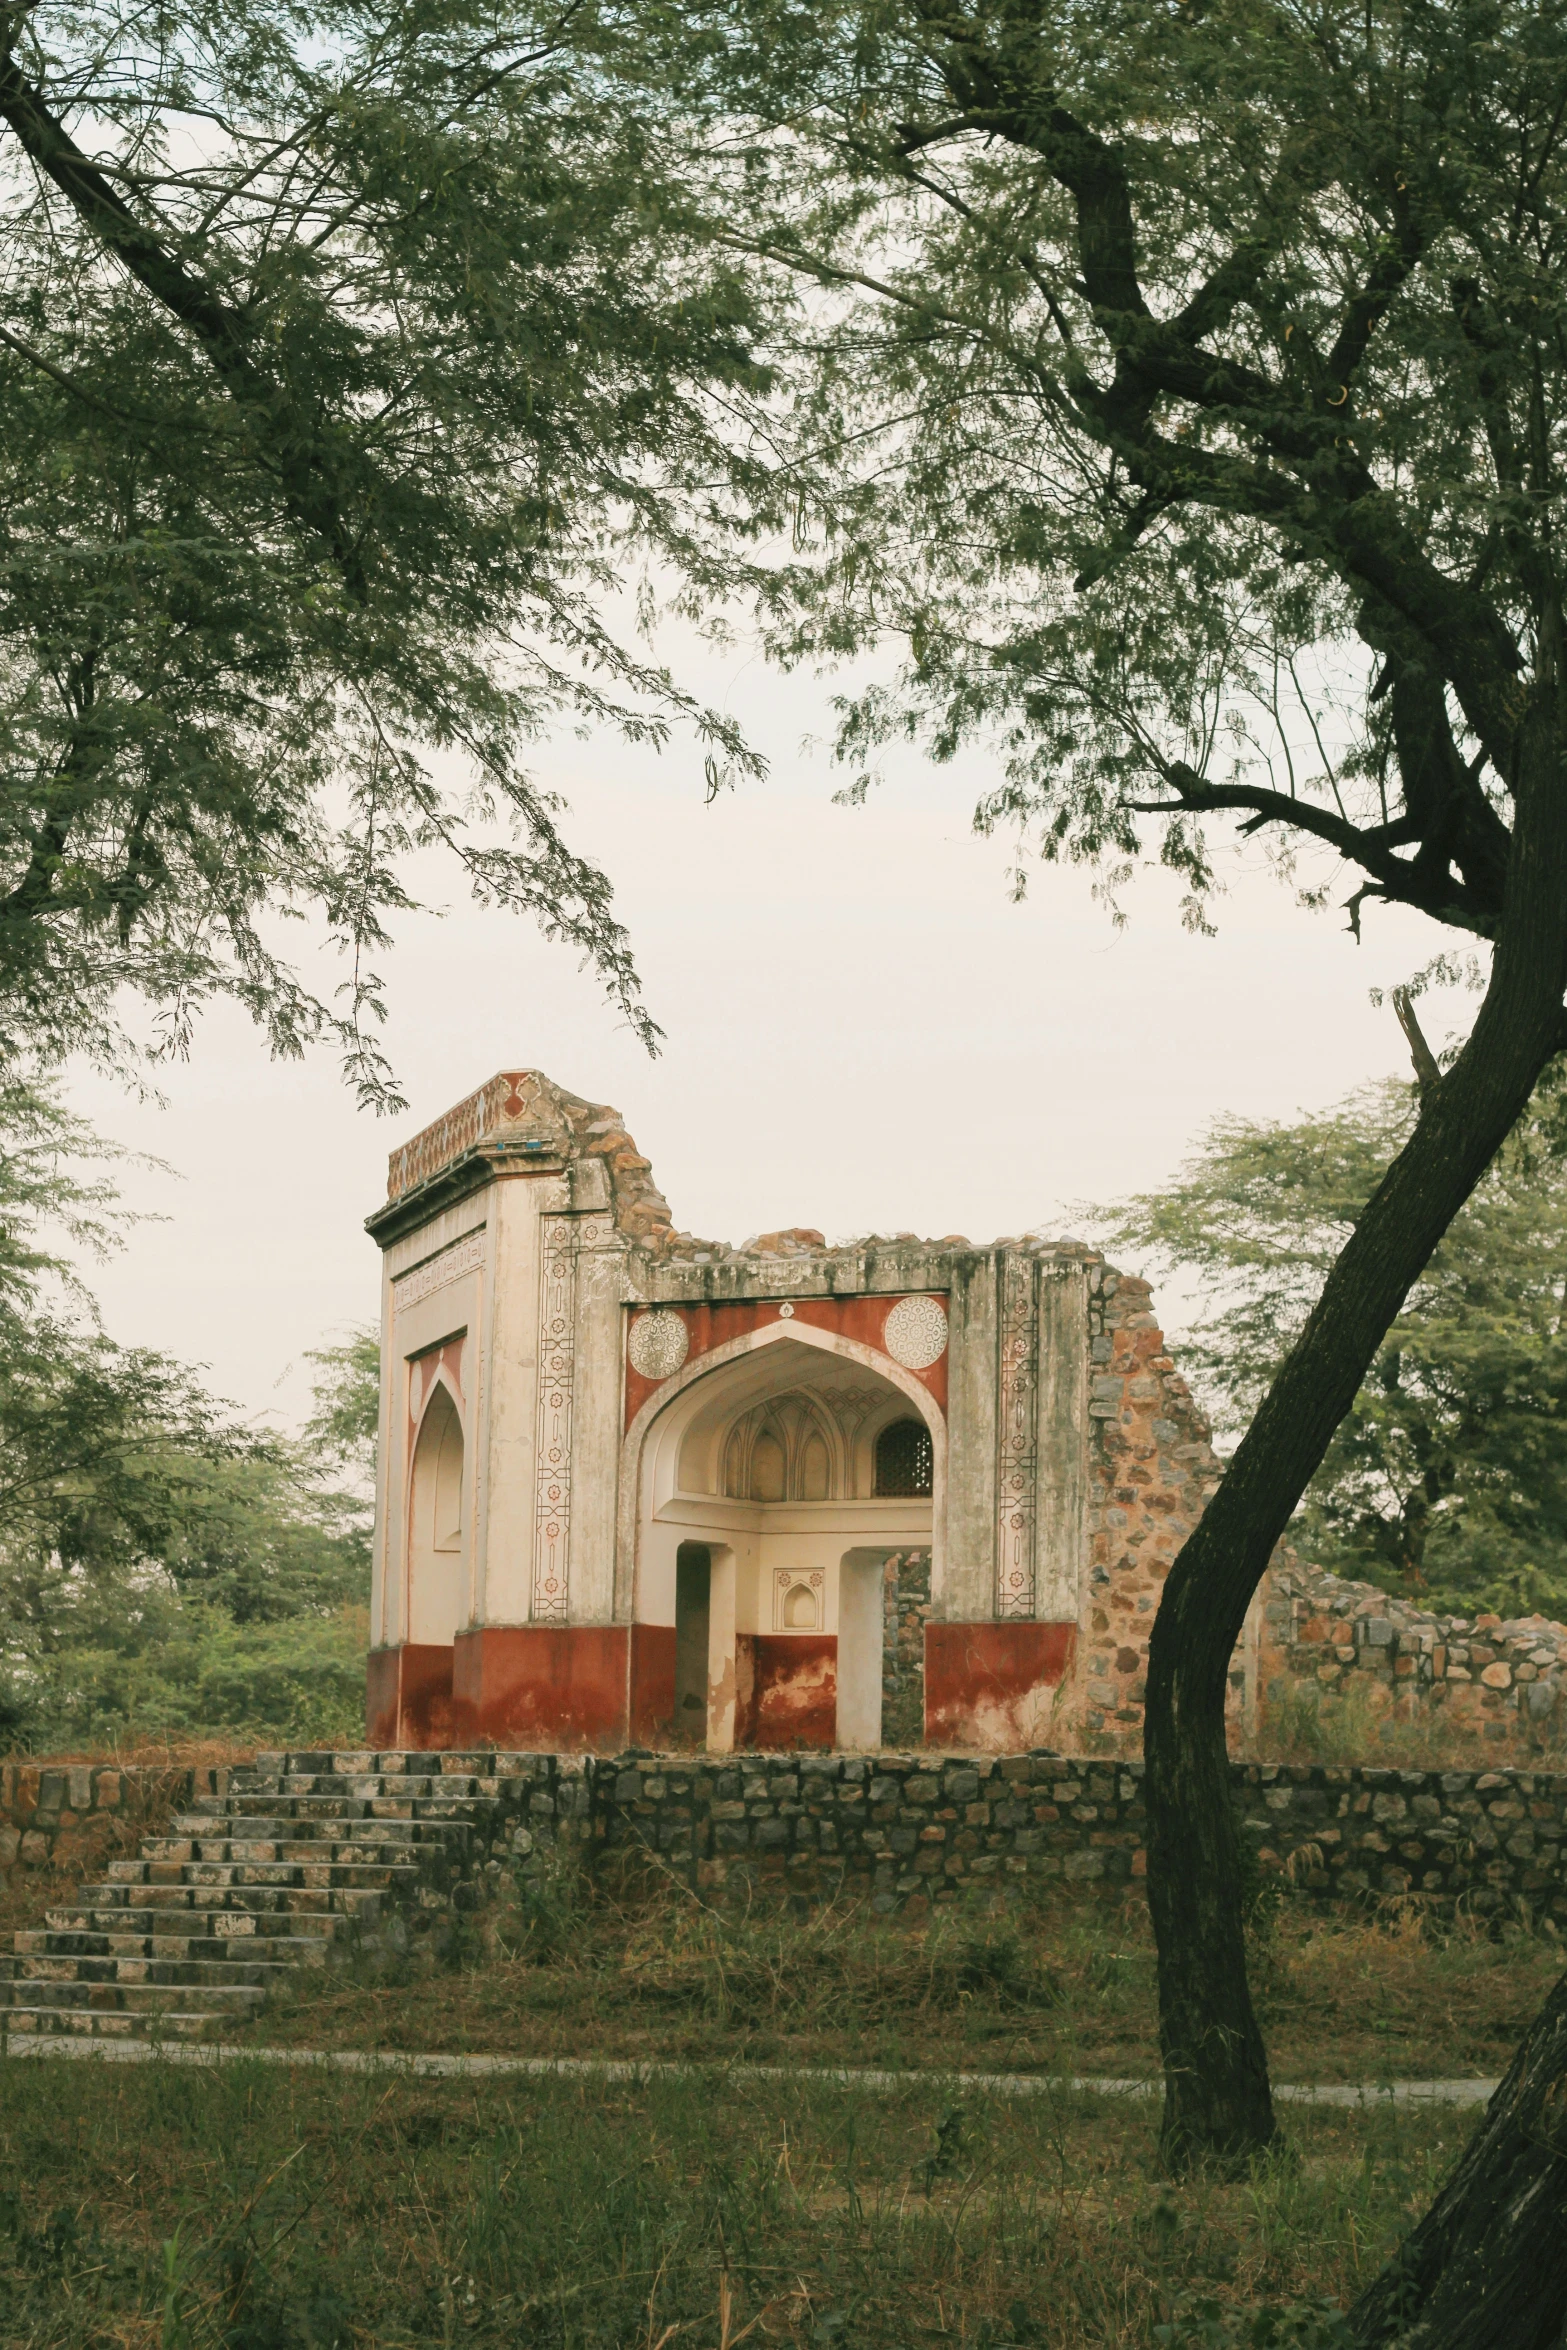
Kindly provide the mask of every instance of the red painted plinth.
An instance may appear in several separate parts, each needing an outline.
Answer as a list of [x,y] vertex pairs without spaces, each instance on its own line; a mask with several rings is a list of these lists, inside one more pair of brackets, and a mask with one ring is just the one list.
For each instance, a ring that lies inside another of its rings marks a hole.
[[633,1624],[630,1634],[630,1743],[658,1751],[677,1743],[676,1704],[676,1629],[672,1626]]
[[453,1648],[446,1645],[406,1644],[372,1651],[367,1661],[367,1742],[372,1748],[434,1750],[453,1745]]
[[819,1634],[741,1635],[736,1639],[736,1747],[760,1749],[832,1749],[836,1736],[837,1680],[837,1637]]
[[1050,1743],[1053,1699],[1071,1664],[1077,1627],[1069,1622],[989,1622],[976,1624],[930,1623],[925,1632],[925,1733],[928,1744],[1002,1753]]
[[628,1628],[624,1626],[481,1626],[457,1635],[453,1671],[453,1709],[458,1733],[455,1743],[493,1742],[497,1747],[541,1751],[617,1751],[628,1742]]

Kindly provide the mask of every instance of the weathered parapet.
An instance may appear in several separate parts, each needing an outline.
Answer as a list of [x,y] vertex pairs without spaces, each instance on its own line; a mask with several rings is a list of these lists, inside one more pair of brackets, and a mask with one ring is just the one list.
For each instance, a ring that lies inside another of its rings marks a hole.
[[201,1796],[225,1793],[229,1775],[225,1767],[134,1766],[43,1761],[0,1763],[0,1891],[16,1870],[89,1870],[119,1852],[132,1850],[141,1835],[173,1810]]
[[1411,1724],[1427,1723],[1456,1763],[1469,1746],[1495,1761],[1551,1756],[1567,1760],[1567,1627],[1538,1616],[1504,1620],[1491,1613],[1472,1618],[1429,1612],[1362,1582],[1345,1580],[1284,1554],[1272,1570],[1265,1599],[1259,1675],[1262,1737],[1279,1728],[1289,1699],[1305,1691],[1324,1718],[1346,1709]]

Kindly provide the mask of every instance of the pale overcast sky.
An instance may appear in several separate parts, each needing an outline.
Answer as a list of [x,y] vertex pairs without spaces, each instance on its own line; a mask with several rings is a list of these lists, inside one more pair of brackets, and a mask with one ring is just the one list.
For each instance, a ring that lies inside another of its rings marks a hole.
[[[1428,924],[1371,907],[1358,951],[1339,912],[1301,912],[1253,848],[1231,862],[1215,940],[1184,933],[1169,879],[1151,871],[1123,893],[1130,926],[1116,932],[1083,871],[1038,867],[1024,904],[1007,898],[1008,841],[976,839],[969,824],[983,766],[938,769],[907,755],[863,809],[834,807],[837,774],[801,737],[831,728],[825,691],[736,654],[683,663],[684,680],[728,707],[772,761],[771,778],[704,806],[701,755],[686,741],[658,756],[603,738],[543,745],[535,767],[569,796],[568,838],[608,866],[666,1048],[651,1062],[621,1026],[592,977],[527,924],[465,904],[456,872],[428,869],[446,916],[405,920],[387,966],[391,1015],[384,1038],[411,1105],[390,1123],[357,1111],[329,1056],[279,1066],[237,1011],[210,1015],[188,1064],[162,1072],[163,1111],[86,1080],[73,1098],[115,1138],[168,1161],[179,1180],[127,1170],[125,1196],[167,1220],[142,1226],[119,1261],[93,1275],[111,1333],[207,1364],[218,1392],[292,1422],[307,1403],[301,1351],[378,1308],[377,1255],[361,1224],[384,1194],[386,1152],[503,1066],[538,1066],[571,1091],[620,1108],[683,1229],[723,1240],[802,1223],[836,1238],[871,1230],[994,1235],[1077,1225],[1068,1204],[1157,1185],[1216,1112],[1284,1116],[1406,1065],[1394,1018],[1367,995],[1406,976],[1443,943]],[[1431,1022],[1437,1036],[1471,1018],[1469,1001],[1447,998]]]

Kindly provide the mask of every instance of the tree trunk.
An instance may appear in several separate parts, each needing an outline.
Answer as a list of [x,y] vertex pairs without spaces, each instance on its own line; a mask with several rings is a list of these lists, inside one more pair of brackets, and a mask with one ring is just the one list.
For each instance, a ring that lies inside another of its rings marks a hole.
[[1518,1118],[1561,1039],[1567,967],[1567,811],[1555,677],[1534,688],[1521,730],[1506,908],[1497,933],[1491,980],[1469,1041],[1452,1071],[1425,1091],[1415,1131],[1359,1219],[1297,1344],[1281,1368],[1206,1511],[1169,1573],[1150,1641],[1145,1730],[1149,1900],[1157,1943],[1161,2041],[1166,2087],[1162,2148],[1172,2167],[1207,2158],[1231,2165],[1266,2146],[1275,2131],[1265,2056],[1246,1977],[1235,1827],[1225,1735],[1225,1692],[1232,1651],[1270,1557],[1413,1283]]
[[1556,2350],[1567,2338],[1567,1984],[1564,1977],[1531,2028],[1473,2138],[1439,2198],[1349,2315],[1350,2333],[1369,2350],[1396,2343],[1403,2350]]

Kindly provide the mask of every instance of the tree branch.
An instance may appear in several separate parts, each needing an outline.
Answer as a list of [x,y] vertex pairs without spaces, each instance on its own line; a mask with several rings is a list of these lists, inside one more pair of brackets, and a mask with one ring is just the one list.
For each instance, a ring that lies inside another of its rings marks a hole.
[[0,52],[0,112],[40,171],[64,194],[84,223],[165,311],[196,338],[231,395],[244,407],[260,441],[283,453],[274,462],[295,518],[328,543],[356,600],[365,600],[366,580],[344,503],[318,435],[306,428],[286,390],[258,364],[253,352],[254,326],[245,313],[223,302],[207,283],[167,249],[84,154],[25,79],[9,51]]
[[1405,985],[1393,988],[1390,1000],[1409,1047],[1420,1094],[1423,1102],[1429,1099],[1441,1085],[1441,1071],[1420,1026],[1409,987]]
[[1183,762],[1161,762],[1161,771],[1180,796],[1172,801],[1126,803],[1130,813],[1209,813],[1246,811],[1253,819],[1250,830],[1277,821],[1318,838],[1373,876],[1377,895],[1409,904],[1450,925],[1490,937],[1497,912],[1477,900],[1476,894],[1444,868],[1433,873],[1391,854],[1393,848],[1419,837],[1412,819],[1373,829],[1360,829],[1327,808],[1261,787],[1213,784]]
[[[1037,155],[1074,201],[1084,292],[1116,354],[1116,378],[1096,395],[1101,429],[1129,460],[1153,454],[1152,399],[1159,391],[1240,423],[1275,460],[1311,467],[1312,536],[1354,583],[1372,588],[1428,639],[1497,771],[1509,772],[1517,716],[1510,686],[1520,664],[1517,649],[1500,613],[1475,590],[1446,579],[1391,511],[1374,474],[1346,438],[1335,392],[1347,387],[1383,314],[1427,247],[1429,231],[1405,196],[1395,193],[1397,235],[1351,300],[1316,391],[1317,410],[1289,418],[1289,392],[1258,369],[1207,351],[1189,337],[1192,321],[1242,296],[1262,261],[1242,244],[1174,322],[1155,320],[1140,286],[1130,185],[1121,154],[1060,105],[1048,70],[1026,79],[964,28],[957,30],[926,0],[922,12],[947,86],[970,122]],[[1189,497],[1193,453],[1165,445],[1164,480],[1142,475],[1139,486]]]

